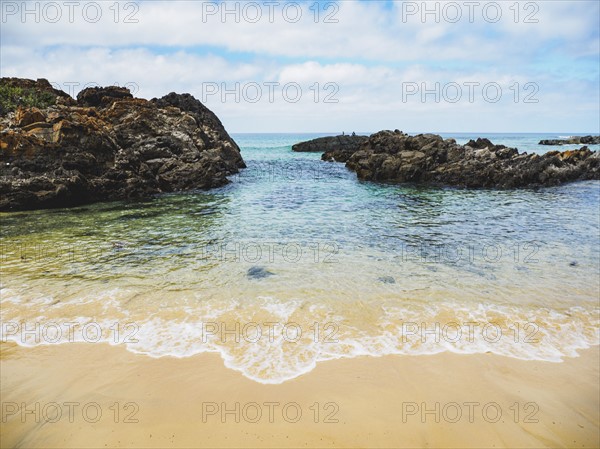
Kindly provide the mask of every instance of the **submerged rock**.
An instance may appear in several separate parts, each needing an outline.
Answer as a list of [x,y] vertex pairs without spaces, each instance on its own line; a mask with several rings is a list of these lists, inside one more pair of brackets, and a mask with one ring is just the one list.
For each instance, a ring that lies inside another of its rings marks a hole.
[[386,284],[395,284],[396,281],[395,280],[392,276],[383,276],[378,278],[379,281]]
[[52,100],[51,105],[41,108],[19,106],[15,112],[4,110],[0,116],[0,207],[1,211],[73,206],[100,201],[146,197],[158,193],[217,187],[228,183],[227,176],[236,173],[245,166],[238,147],[215,115],[191,95],[171,93],[160,99],[146,100],[133,97],[128,89],[116,87],[84,89],[77,97],[77,102],[63,92],[55,89],[45,80],[21,80],[13,78],[0,78],[0,88],[24,86],[30,92],[38,93],[44,101]]
[[275,274],[262,267],[258,266],[254,266],[247,270],[247,276],[251,279],[260,279],[268,277]]
[[368,140],[368,136],[346,135],[338,135],[340,136],[323,137],[304,142],[299,143],[292,146],[292,150],[298,152],[324,152],[322,160],[334,160],[340,162],[345,162],[350,155],[357,151],[361,144]]
[[365,180],[404,183],[423,183],[441,185],[468,187],[511,188],[530,186],[555,185],[569,181],[593,179],[600,179],[600,153],[591,151],[586,147],[576,150],[562,152],[552,151],[543,155],[519,153],[517,149],[494,144],[487,139],[472,140],[465,145],[458,145],[454,139],[443,139],[440,135],[426,134],[411,136],[396,130],[375,133],[354,153],[348,159],[346,166],[357,173],[358,177]]

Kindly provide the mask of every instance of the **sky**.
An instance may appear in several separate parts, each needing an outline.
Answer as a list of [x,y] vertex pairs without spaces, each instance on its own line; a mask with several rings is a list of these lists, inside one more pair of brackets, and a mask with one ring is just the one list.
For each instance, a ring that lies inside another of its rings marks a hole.
[[217,114],[229,132],[373,132],[383,129],[398,129],[409,132],[490,132],[600,133],[600,2],[569,0],[523,1],[377,1],[369,0],[319,1],[141,1],[1,1],[0,76],[48,79],[55,86],[75,96],[85,86],[116,85],[129,87],[136,96],[150,99],[172,92],[191,93]]

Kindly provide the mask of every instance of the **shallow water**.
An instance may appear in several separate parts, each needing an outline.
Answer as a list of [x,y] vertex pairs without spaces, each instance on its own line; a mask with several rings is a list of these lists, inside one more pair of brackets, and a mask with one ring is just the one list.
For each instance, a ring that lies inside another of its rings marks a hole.
[[[341,164],[320,162],[320,154],[291,153],[291,144],[317,136],[291,135],[234,135],[248,166],[225,187],[211,191],[158,196],[144,202],[96,204],[73,209],[2,214],[2,281],[1,299],[2,339],[30,345],[83,341],[125,344],[129,350],[154,356],[184,357],[208,351],[221,353],[227,366],[263,383],[279,383],[311,370],[321,360],[364,355],[490,352],[523,359],[558,361],[600,341],[600,182],[591,181],[550,188],[511,191],[450,189],[384,185],[360,181]],[[555,148],[537,146],[537,141],[559,135],[487,135],[491,140],[532,152],[544,152]],[[452,135],[460,144],[477,135]]]

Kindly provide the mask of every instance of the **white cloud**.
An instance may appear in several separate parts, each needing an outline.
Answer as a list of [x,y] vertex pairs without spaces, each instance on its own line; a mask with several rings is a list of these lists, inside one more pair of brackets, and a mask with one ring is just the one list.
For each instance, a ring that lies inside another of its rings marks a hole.
[[[273,23],[269,19],[269,8],[261,1],[262,19],[255,24],[244,20],[244,8],[248,2],[229,2],[229,8],[239,5],[239,24],[235,15],[207,15],[209,2],[179,1],[140,2],[139,10],[129,19],[138,23],[123,23],[130,10],[120,11],[119,22],[115,23],[114,3],[101,3],[102,16],[96,24],[84,21],[83,6],[91,2],[81,2],[69,24],[68,7],[62,6],[61,20],[55,24],[44,21],[44,7],[39,7],[40,24],[35,22],[35,15],[27,15],[23,24],[19,13],[26,2],[4,2],[2,8],[8,3],[18,5],[17,14],[9,15],[4,10],[3,37],[5,43],[35,46],[70,45],[97,46],[170,46],[174,47],[217,46],[228,50],[275,56],[318,58],[352,58],[383,61],[408,61],[423,58],[433,58],[444,60],[460,58],[470,61],[499,60],[504,57],[525,58],[543,42],[563,39],[587,52],[598,48],[598,41],[589,37],[590,30],[597,29],[598,5],[590,2],[555,1],[551,2],[521,2],[519,22],[514,23],[513,3],[501,2],[503,16],[498,23],[487,22],[482,7],[474,8],[473,23],[469,22],[469,10],[465,2],[428,2],[440,4],[440,16],[407,15],[402,2],[394,2],[390,10],[386,9],[386,2],[339,1],[339,10],[333,17],[338,23],[323,23],[326,14],[321,10],[318,23],[314,22],[314,12],[311,8],[312,2],[303,3],[302,17],[298,23],[286,22],[282,6],[295,3],[282,1],[273,13]],[[459,23],[447,23],[442,14],[447,3],[460,4],[463,16]],[[522,23],[531,12],[538,23]],[[528,3],[538,5],[539,10],[531,11],[522,6]],[[403,2],[415,4],[422,10],[424,2]],[[27,2],[32,5],[44,5],[44,2]],[[478,2],[483,6],[493,2]]]
[[[310,2],[304,5],[302,20],[296,24],[284,21],[278,8],[273,24],[266,17],[258,23],[235,23],[231,15],[225,24],[214,15],[202,22],[202,2],[143,2],[134,17],[139,23],[122,23],[126,13],[121,2],[120,23],[114,23],[112,3],[102,3],[102,19],[93,25],[76,16],[72,24],[65,13],[59,23],[14,20],[10,15],[2,25],[1,76],[44,77],[68,89],[68,83],[139,86],[138,96],[149,98],[173,91],[189,92],[202,99],[209,83],[215,83],[220,91],[204,99],[233,132],[371,130],[394,128],[446,131],[473,130],[499,131],[594,130],[599,122],[598,68],[588,62],[598,57],[598,2],[537,2],[539,10],[525,9],[526,1],[519,4],[520,23],[514,23],[514,2],[502,2],[503,18],[497,23],[486,22],[478,9],[471,24],[464,9],[462,23],[435,22],[430,15],[424,24],[419,14],[407,15],[408,8],[424,2],[339,2],[338,23],[323,23],[323,9],[316,24]],[[431,94],[422,101],[421,92],[403,99],[403,90],[410,82],[429,89],[453,81],[462,86],[463,100],[456,103],[442,100],[437,104]],[[467,82],[500,83],[504,97],[499,103],[488,103],[478,89],[473,104],[465,100]],[[242,88],[256,82],[262,90],[261,100],[256,103],[221,95],[223,88],[235,89],[238,82]],[[288,83],[300,83],[303,94],[297,103],[286,101],[280,87]],[[522,103],[527,82],[537,82],[539,103]],[[278,82],[273,101],[269,101],[268,82]],[[533,11],[539,23],[522,23],[525,16]],[[519,102],[514,103],[514,83],[518,82]],[[439,2],[441,12],[453,2]],[[324,87],[333,82],[340,90],[330,89]],[[338,103],[324,103],[328,95]]]

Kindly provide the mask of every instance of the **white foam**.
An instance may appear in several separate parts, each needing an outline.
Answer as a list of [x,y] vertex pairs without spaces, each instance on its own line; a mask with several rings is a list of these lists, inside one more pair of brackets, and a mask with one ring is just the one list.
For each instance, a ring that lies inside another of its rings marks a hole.
[[[303,309],[304,300],[279,301],[268,297],[261,297],[250,303],[238,300],[222,301],[218,305],[205,303],[184,318],[168,319],[155,315],[142,321],[136,320],[137,330],[129,340],[125,341],[125,325],[129,315],[120,312],[120,319],[103,319],[99,321],[94,316],[81,316],[64,321],[76,322],[80,328],[95,322],[102,330],[113,329],[116,321],[121,325],[119,340],[110,331],[94,342],[124,345],[131,352],[157,358],[166,356],[184,358],[207,352],[218,353],[226,366],[257,382],[265,384],[279,384],[312,371],[318,363],[336,359],[364,356],[405,355],[421,355],[448,352],[463,354],[491,353],[519,359],[559,362],[566,357],[576,357],[578,351],[600,343],[600,331],[599,310],[586,310],[581,307],[574,307],[562,311],[541,308],[533,309],[478,303],[468,307],[456,304],[432,305],[379,305],[373,309],[380,312],[370,325],[364,325],[357,317],[345,316],[337,307],[335,311],[317,303]],[[279,323],[300,322],[303,334],[298,342],[291,342],[277,329],[272,339],[265,336],[256,342],[241,335],[238,342],[208,330],[206,326],[222,319],[227,329],[233,329],[235,322],[247,323],[260,320],[264,316],[275,317]],[[74,339],[64,337],[56,342],[40,341],[7,333],[4,325],[0,336],[3,341],[12,341],[23,346],[91,342],[78,333]],[[466,332],[468,323],[478,323],[471,338],[463,337],[454,342],[453,333],[432,335],[411,332],[415,324],[424,329],[435,329],[436,322],[452,331],[457,329],[452,323],[456,323]],[[338,323],[335,341],[326,341],[322,327],[319,340],[310,325],[316,321],[321,324]],[[49,317],[38,315],[24,319],[17,317],[3,317],[4,321],[34,323],[44,326],[56,321]],[[115,290],[106,293],[104,310],[109,315],[119,309],[118,295],[123,292]],[[488,323],[497,323],[503,331],[497,342],[479,331]],[[522,327],[533,322],[537,342],[527,342],[528,331]],[[517,336],[510,323],[520,324]],[[2,301],[16,301],[10,295]],[[449,317],[442,323],[439,317]]]

